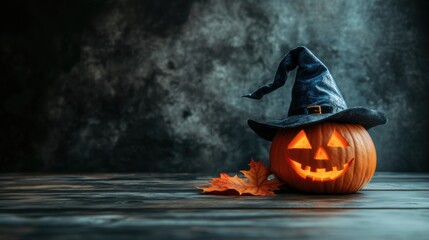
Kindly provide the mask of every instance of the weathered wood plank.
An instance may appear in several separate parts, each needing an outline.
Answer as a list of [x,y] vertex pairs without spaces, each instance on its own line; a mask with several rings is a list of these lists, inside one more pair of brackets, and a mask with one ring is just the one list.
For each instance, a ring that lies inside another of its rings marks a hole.
[[429,232],[429,174],[413,174],[377,173],[372,182],[362,191],[356,194],[342,195],[311,195],[289,192],[281,193],[273,197],[259,197],[219,196],[203,194],[193,186],[205,184],[211,177],[191,174],[141,174],[37,175],[7,174],[0,175],[0,239],[81,239],[83,233],[85,239],[128,239],[132,238],[157,239],[277,239],[315,238],[320,239],[427,239]]
[[189,192],[176,192],[173,190],[161,192],[157,191],[127,192],[97,192],[91,193],[87,192],[79,193],[67,192],[19,193],[1,193],[0,210],[15,209],[107,209],[119,208],[128,209],[201,209],[298,209],[312,208],[371,209],[396,208],[399,209],[405,208],[412,209],[429,209],[429,191],[410,192],[396,191],[380,191],[382,192],[370,191],[347,195],[307,195],[296,193],[283,193],[273,197],[235,196],[219,196],[202,194],[197,191]]
[[[64,191],[67,190],[109,191],[150,190],[176,189],[177,190],[194,190],[194,186],[205,185],[212,177],[184,174],[90,174],[88,175],[0,175],[0,192],[17,191],[25,190],[23,191],[58,190]],[[424,174],[384,173],[377,173],[372,180],[362,191],[371,190],[391,190],[406,191],[429,190],[429,174]]]
[[309,195],[288,192],[279,194],[274,197],[252,197],[218,196],[203,194],[194,186],[204,184],[209,178],[205,176],[198,176],[186,174],[96,174],[92,175],[49,175],[45,176],[9,175],[3,175],[0,180],[0,210],[37,209],[110,209],[116,208],[129,209],[188,209],[192,208],[209,209],[248,209],[252,208],[291,209],[320,208],[364,209],[393,208],[425,209],[429,208],[429,178],[424,174],[397,174],[378,174],[365,190],[355,194],[345,195]]
[[328,239],[332,240],[341,239],[427,239],[429,224],[429,210],[418,211],[412,210],[274,210],[193,210],[130,212],[115,211],[109,212],[87,212],[83,214],[79,212],[65,212],[49,213],[41,212],[14,214],[0,214],[0,239],[80,239],[78,235],[83,235],[85,239],[220,239]]

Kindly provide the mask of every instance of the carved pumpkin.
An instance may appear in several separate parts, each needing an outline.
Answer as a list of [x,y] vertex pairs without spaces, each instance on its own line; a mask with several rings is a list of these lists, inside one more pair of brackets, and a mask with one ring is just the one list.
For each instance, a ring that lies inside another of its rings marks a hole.
[[285,129],[278,131],[272,142],[270,153],[271,168],[275,175],[285,182],[290,187],[302,191],[316,193],[351,193],[360,190],[365,184],[369,182],[375,172],[376,164],[376,151],[372,140],[366,129],[360,125],[356,124],[348,124],[328,122],[324,122],[318,124],[310,125],[299,128]]

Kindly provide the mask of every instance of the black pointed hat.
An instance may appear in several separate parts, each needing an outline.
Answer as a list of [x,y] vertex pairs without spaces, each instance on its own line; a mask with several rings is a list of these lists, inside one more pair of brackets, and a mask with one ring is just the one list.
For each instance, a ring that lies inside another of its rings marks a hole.
[[290,71],[298,67],[296,77],[292,91],[292,98],[289,109],[287,118],[280,120],[276,120],[265,123],[261,123],[253,120],[248,119],[248,125],[261,137],[270,141],[274,138],[277,130],[296,127],[318,123],[324,121],[331,121],[347,123],[355,123],[360,124],[367,129],[381,124],[385,124],[387,121],[383,113],[363,107],[358,107],[348,108],[334,80],[327,67],[308,49],[304,47],[299,47],[288,52],[281,61],[278,68],[273,82],[267,85],[261,87],[252,93],[242,96],[250,98],[258,99],[284,85]]

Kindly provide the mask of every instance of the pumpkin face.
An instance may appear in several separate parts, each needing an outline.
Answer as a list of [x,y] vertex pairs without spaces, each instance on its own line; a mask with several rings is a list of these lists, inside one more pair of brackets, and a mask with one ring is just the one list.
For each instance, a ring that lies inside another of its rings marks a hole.
[[371,178],[375,172],[376,162],[376,156],[375,147],[369,134],[361,125],[355,124],[347,124],[327,122],[311,125],[302,128],[279,130],[272,142],[270,153],[270,159],[272,171],[289,186],[295,189],[308,192],[319,193],[346,193],[355,192],[362,188]]

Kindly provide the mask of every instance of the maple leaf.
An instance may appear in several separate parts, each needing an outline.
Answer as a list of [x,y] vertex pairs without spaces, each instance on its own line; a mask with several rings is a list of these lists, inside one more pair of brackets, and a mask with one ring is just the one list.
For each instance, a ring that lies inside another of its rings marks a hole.
[[272,179],[267,179],[271,172],[268,167],[263,166],[263,160],[256,162],[252,159],[249,164],[250,168],[248,171],[242,170],[239,172],[243,173],[247,180],[241,178],[236,175],[232,177],[225,173],[221,173],[219,178],[213,178],[208,187],[196,187],[206,192],[222,194],[229,190],[234,190],[240,195],[247,194],[259,196],[270,196],[274,195],[274,190],[279,190],[279,185],[280,187],[283,183],[276,178]]

